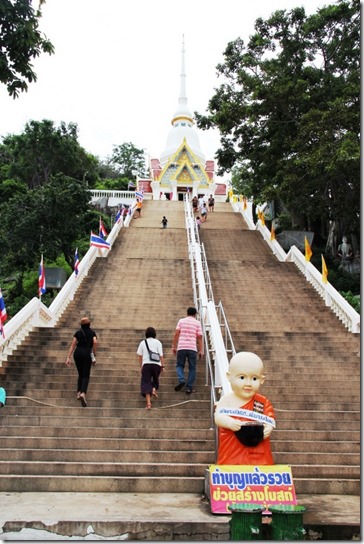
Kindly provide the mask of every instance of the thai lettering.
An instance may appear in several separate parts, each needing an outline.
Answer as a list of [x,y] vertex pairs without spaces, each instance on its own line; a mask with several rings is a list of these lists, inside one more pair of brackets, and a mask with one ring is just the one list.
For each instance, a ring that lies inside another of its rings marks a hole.
[[240,417],[251,420],[254,420],[263,423],[267,423],[275,428],[276,424],[275,419],[268,416],[262,413],[250,410],[235,408],[228,408],[220,407],[218,409],[218,413],[231,416]]
[[265,486],[263,490],[253,490],[249,487],[244,491],[227,491],[223,490],[219,487],[214,488],[213,493],[213,499],[216,501],[229,501],[229,503],[239,502],[267,504],[268,505],[273,503],[292,504],[294,501],[293,493],[289,490],[283,491],[275,491],[269,490],[269,486]]
[[266,487],[275,485],[282,486],[292,485],[292,480],[290,472],[261,472],[259,467],[255,467],[253,472],[243,472],[223,471],[219,468],[216,468],[211,474],[211,481],[212,485],[219,486],[217,485],[227,486],[232,490],[236,489],[243,490],[249,485],[260,486],[266,486]]

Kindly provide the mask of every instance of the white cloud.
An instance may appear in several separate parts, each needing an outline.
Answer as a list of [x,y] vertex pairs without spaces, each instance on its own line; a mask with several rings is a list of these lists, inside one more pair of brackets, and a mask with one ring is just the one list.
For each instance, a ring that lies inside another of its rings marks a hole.
[[[258,0],[252,3],[241,0],[210,1],[192,0],[176,3],[169,0],[136,0],[129,2],[122,0],[48,0],[43,7],[43,15],[39,27],[55,46],[55,55],[43,54],[33,62],[39,81],[30,85],[28,91],[15,100],[8,96],[4,85],[0,86],[0,135],[21,133],[28,120],[50,119],[57,123],[61,121],[78,123],[80,144],[87,150],[103,159],[111,154],[114,145],[130,142],[140,148],[146,148],[151,155],[159,157],[165,146],[171,120],[178,103],[180,83],[182,35],[185,35],[186,87],[189,110],[204,113],[215,88],[219,86],[215,68],[223,59],[223,53],[228,42],[240,37],[246,42],[254,31],[254,22],[259,17],[266,18],[277,9],[288,9],[303,5],[309,14],[328,3],[318,0]],[[213,158],[219,144],[218,131],[200,132],[200,146],[207,159]]]

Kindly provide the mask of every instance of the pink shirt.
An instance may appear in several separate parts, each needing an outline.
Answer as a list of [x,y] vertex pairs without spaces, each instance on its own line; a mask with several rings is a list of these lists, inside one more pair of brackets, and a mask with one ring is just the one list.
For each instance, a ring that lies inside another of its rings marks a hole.
[[191,316],[188,316],[179,320],[177,325],[176,330],[180,331],[178,342],[177,351],[182,349],[189,350],[197,351],[197,345],[196,340],[198,336],[202,336],[202,330],[200,322],[196,318]]

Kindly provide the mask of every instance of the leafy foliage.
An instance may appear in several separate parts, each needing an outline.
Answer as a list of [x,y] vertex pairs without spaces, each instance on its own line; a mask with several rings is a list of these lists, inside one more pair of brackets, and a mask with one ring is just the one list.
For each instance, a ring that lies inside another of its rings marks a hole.
[[39,7],[36,12],[31,4],[31,0],[1,0],[0,5],[0,82],[6,85],[8,93],[15,99],[19,96],[19,92],[27,91],[29,83],[37,80],[31,61],[42,53],[54,54],[54,48],[52,44],[39,30],[39,20],[42,16],[41,7],[45,0],[39,0]]
[[24,194],[18,193],[8,200],[7,204],[2,211],[2,224],[0,230],[0,240],[6,257],[2,263],[3,273],[9,273],[13,270],[20,270],[24,271],[37,267],[42,252],[50,259],[54,261],[61,252],[65,257],[66,261],[71,265],[75,247],[79,238],[83,236],[91,221],[91,217],[88,204],[90,197],[88,192],[82,183],[67,177],[62,174],[58,174],[45,185],[37,189],[29,190]]
[[94,182],[97,177],[98,162],[96,158],[86,152],[77,141],[78,127],[74,122],[67,125],[62,121],[57,128],[52,120],[27,122],[23,134],[6,136],[3,140],[3,145],[0,149],[6,166],[3,170],[3,176],[16,179],[24,183],[31,189],[47,184],[52,175],[61,172],[65,175],[83,181],[89,180]]
[[[73,123],[66,125],[63,121],[58,127],[50,120],[28,122],[22,134],[6,136],[0,146],[0,197],[2,204],[2,220],[0,224],[0,242],[2,249],[2,258],[0,262],[0,281],[6,292],[8,313],[13,315],[37,293],[38,269],[41,253],[46,267],[57,263],[68,272],[72,272],[75,248],[77,247],[80,258],[88,251],[90,230],[98,231],[100,213],[90,205],[91,196],[87,187],[96,185],[102,188],[126,190],[129,179],[121,177],[113,165],[105,165],[79,145],[77,137],[77,125]],[[46,303],[52,300],[52,294],[48,293],[41,299]],[[109,217],[101,215],[106,226]],[[131,144],[126,144],[128,149],[137,149]]]
[[346,292],[342,292],[340,293],[355,310],[357,312],[360,314],[360,310],[361,304],[360,297],[361,296],[355,295],[350,291]]
[[114,147],[109,163],[115,168],[119,175],[132,181],[136,177],[135,172],[142,176],[145,175],[145,164],[144,151],[136,147],[130,142]]
[[224,80],[208,103],[208,115],[196,114],[198,125],[201,129],[218,128],[221,134],[221,146],[216,155],[222,173],[232,171],[232,181],[235,189],[258,202],[279,200],[292,215],[305,215],[310,223],[336,221],[342,233],[354,233],[359,237],[360,221],[360,4],[358,0],[339,0],[336,4],[319,9],[315,15],[307,17],[303,8],[275,11],[267,21],[257,19],[254,32],[246,46],[240,38],[228,44],[224,53],[224,63],[217,66],[217,71]]

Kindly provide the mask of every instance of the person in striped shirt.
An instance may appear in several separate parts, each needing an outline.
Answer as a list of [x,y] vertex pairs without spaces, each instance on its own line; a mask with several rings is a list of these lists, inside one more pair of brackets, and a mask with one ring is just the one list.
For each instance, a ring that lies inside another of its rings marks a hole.
[[[194,392],[193,387],[196,377],[197,355],[201,358],[203,354],[202,328],[200,323],[197,319],[197,309],[190,306],[187,310],[187,317],[183,318],[178,321],[173,339],[172,346],[173,353],[177,354],[176,365],[178,383],[175,387],[175,391],[180,391],[186,384],[186,394],[190,394]],[[188,360],[188,369],[187,384],[185,377],[185,364]]]

